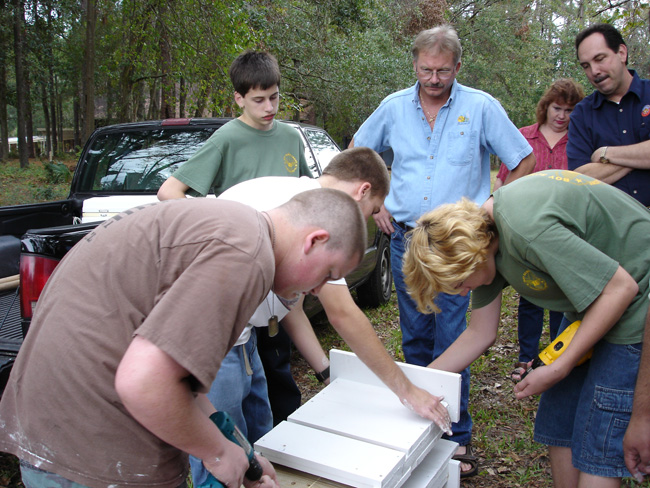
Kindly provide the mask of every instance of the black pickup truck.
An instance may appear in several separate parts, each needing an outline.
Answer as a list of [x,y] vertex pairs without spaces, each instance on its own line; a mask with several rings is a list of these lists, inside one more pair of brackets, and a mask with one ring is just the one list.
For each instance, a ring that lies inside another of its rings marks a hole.
[[[213,119],[176,119],[114,125],[98,129],[91,135],[82,152],[73,177],[69,197],[62,201],[6,207],[0,207],[0,395],[29,324],[40,294],[50,274],[69,249],[101,221],[134,206],[155,201],[158,187],[197,150],[210,135],[231,119],[217,118]],[[364,305],[377,306],[390,298],[392,284],[388,237],[378,230],[373,219],[369,219],[368,245],[364,262],[347,278],[349,287],[357,290],[357,297]],[[287,121],[302,137],[309,166],[314,176],[319,176],[326,165],[340,149],[322,128]],[[305,302],[306,313],[313,315],[320,307],[316,299]]]

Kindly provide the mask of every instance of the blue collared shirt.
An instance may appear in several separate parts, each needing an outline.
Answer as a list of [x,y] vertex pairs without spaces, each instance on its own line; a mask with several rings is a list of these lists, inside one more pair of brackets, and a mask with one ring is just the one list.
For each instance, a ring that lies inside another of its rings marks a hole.
[[[650,139],[650,80],[641,79],[634,70],[629,70],[633,76],[633,80],[628,91],[618,103],[613,102],[597,90],[577,104],[571,114],[569,127],[567,148],[568,168],[573,170],[591,161],[591,156],[596,149],[606,146],[616,146],[636,144]],[[650,170],[633,170],[612,185],[629,194],[646,206],[650,206]]]
[[464,86],[454,80],[449,99],[438,113],[432,132],[419,101],[419,81],[412,87],[390,94],[360,127],[354,137],[354,146],[367,146],[379,152],[392,148],[394,155],[391,171],[390,191],[384,206],[397,221],[413,226],[421,215],[443,203],[455,203],[464,196],[482,204],[490,195],[490,154],[496,154],[512,171],[521,160],[532,152],[532,148],[510,120],[499,102],[487,93]]

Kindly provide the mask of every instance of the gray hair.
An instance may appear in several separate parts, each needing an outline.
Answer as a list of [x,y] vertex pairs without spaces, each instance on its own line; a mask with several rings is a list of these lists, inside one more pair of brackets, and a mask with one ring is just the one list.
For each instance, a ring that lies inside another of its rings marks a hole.
[[412,50],[413,60],[417,60],[421,51],[432,51],[436,49],[443,51],[452,53],[454,60],[454,65],[457,65],[461,58],[462,52],[462,48],[456,30],[448,24],[444,24],[433,28],[421,31],[417,36],[414,42]]

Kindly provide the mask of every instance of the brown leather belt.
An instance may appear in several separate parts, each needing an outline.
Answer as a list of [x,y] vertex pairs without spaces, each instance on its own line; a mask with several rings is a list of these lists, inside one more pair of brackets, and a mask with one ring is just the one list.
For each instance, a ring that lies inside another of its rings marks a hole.
[[393,221],[393,225],[397,226],[398,227],[405,232],[406,232],[410,231],[414,229],[414,227],[409,226],[406,224],[401,222]]

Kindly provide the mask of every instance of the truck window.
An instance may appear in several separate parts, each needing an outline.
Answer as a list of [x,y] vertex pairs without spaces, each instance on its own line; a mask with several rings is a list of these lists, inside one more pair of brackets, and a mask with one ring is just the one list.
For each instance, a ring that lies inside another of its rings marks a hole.
[[94,139],[85,159],[79,163],[87,166],[82,173],[83,179],[79,183],[79,191],[84,192],[135,193],[157,191],[164,181],[176,171],[212,134],[217,129],[204,127],[175,129],[171,127],[162,129],[148,130],[123,131],[103,134]]

